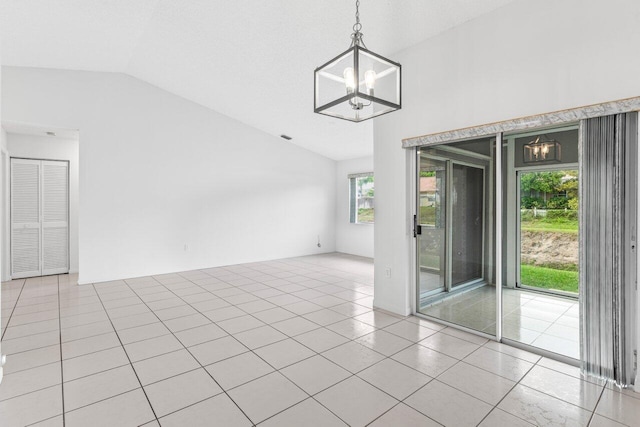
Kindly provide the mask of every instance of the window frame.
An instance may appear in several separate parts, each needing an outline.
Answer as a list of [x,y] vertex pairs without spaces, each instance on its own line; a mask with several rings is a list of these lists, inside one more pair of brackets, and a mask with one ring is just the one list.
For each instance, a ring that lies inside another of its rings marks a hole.
[[[375,207],[373,208],[374,214],[374,221],[360,221],[358,213],[358,202],[362,197],[362,195],[358,195],[358,179],[371,177],[373,179],[372,184],[372,188],[375,189],[375,178],[373,172],[364,172],[360,173],[348,174],[349,192],[349,224],[360,224],[373,225],[375,222]],[[375,195],[371,198],[375,201]]]

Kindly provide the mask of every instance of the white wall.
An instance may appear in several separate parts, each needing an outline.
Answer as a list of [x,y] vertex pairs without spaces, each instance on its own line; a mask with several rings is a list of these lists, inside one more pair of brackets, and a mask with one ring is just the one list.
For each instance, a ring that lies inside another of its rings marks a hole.
[[[410,261],[412,246],[410,196],[408,192],[409,151],[401,149],[401,139],[409,137],[472,126],[640,95],[640,56],[635,54],[640,43],[640,3],[636,0],[613,0],[606,2],[595,0],[528,0],[516,2],[469,22],[393,56],[403,65],[403,110],[374,120],[374,166],[376,174],[375,280],[375,306],[406,315],[410,311],[412,275]],[[385,268],[392,268],[391,278],[385,277]]]
[[337,162],[336,173],[336,251],[356,255],[373,258],[374,254],[374,224],[353,224],[349,222],[349,183],[348,174],[367,172],[373,172],[373,156],[368,157],[346,160]]
[[[234,120],[130,77],[119,74],[7,67],[2,70],[2,104],[3,120],[80,130],[79,260],[79,282],[83,283],[334,251],[335,247],[335,162],[254,129]],[[321,238],[322,248],[317,247],[317,235]]]
[[70,273],[78,273],[78,220],[79,186],[79,147],[78,140],[74,139],[8,133],[8,152],[11,157],[17,157],[50,160],[69,160],[69,249]]
[[[0,261],[2,258],[2,252],[4,252],[6,235],[4,212],[5,207],[2,202],[2,194],[0,191],[0,208],[3,212],[0,212]],[[0,150],[6,150],[6,134],[0,126]],[[4,164],[0,164],[0,186],[5,186],[5,175],[6,163]],[[4,280],[6,273],[2,262],[0,262],[0,280]],[[0,347],[0,384],[2,381],[3,376],[2,361],[2,357],[1,344]],[[2,71],[0,66],[0,99],[2,96]],[[1,290],[2,286],[0,286],[0,317],[1,319],[2,294]],[[2,108],[0,102],[0,124],[2,120]],[[1,58],[1,51],[0,53],[0,60]]]

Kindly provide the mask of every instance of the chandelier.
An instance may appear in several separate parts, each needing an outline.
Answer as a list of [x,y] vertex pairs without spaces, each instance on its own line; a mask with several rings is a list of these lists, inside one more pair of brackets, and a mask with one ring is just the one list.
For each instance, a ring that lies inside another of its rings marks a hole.
[[539,136],[534,140],[528,143],[523,146],[524,152],[524,163],[546,162],[549,161],[557,162],[561,162],[561,146],[559,142],[553,139],[548,139],[545,135]]
[[367,49],[363,41],[362,26],[359,15],[360,0],[356,0],[356,22],[353,26],[350,48],[345,51],[315,70],[314,97],[314,112],[355,122],[359,122],[391,112],[401,108],[401,65]]

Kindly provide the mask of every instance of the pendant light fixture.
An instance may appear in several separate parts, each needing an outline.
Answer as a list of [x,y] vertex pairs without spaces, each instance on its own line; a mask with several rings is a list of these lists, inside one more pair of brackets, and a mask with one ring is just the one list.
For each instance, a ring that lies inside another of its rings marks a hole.
[[351,45],[347,50],[326,63],[315,70],[314,97],[314,112],[352,121],[359,122],[397,110],[401,108],[401,65],[371,51],[367,49],[363,41],[362,26],[359,15],[360,0],[356,0],[356,19],[351,36]]
[[554,139],[548,139],[545,134],[536,138],[536,139],[528,143],[523,146],[524,163],[549,162],[561,162],[561,144]]

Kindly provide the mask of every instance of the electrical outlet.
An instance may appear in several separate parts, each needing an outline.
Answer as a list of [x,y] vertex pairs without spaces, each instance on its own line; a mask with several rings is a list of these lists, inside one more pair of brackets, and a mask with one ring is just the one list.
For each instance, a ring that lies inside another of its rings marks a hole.
[[385,274],[386,278],[391,278],[391,268],[389,267],[388,266],[385,270]]

